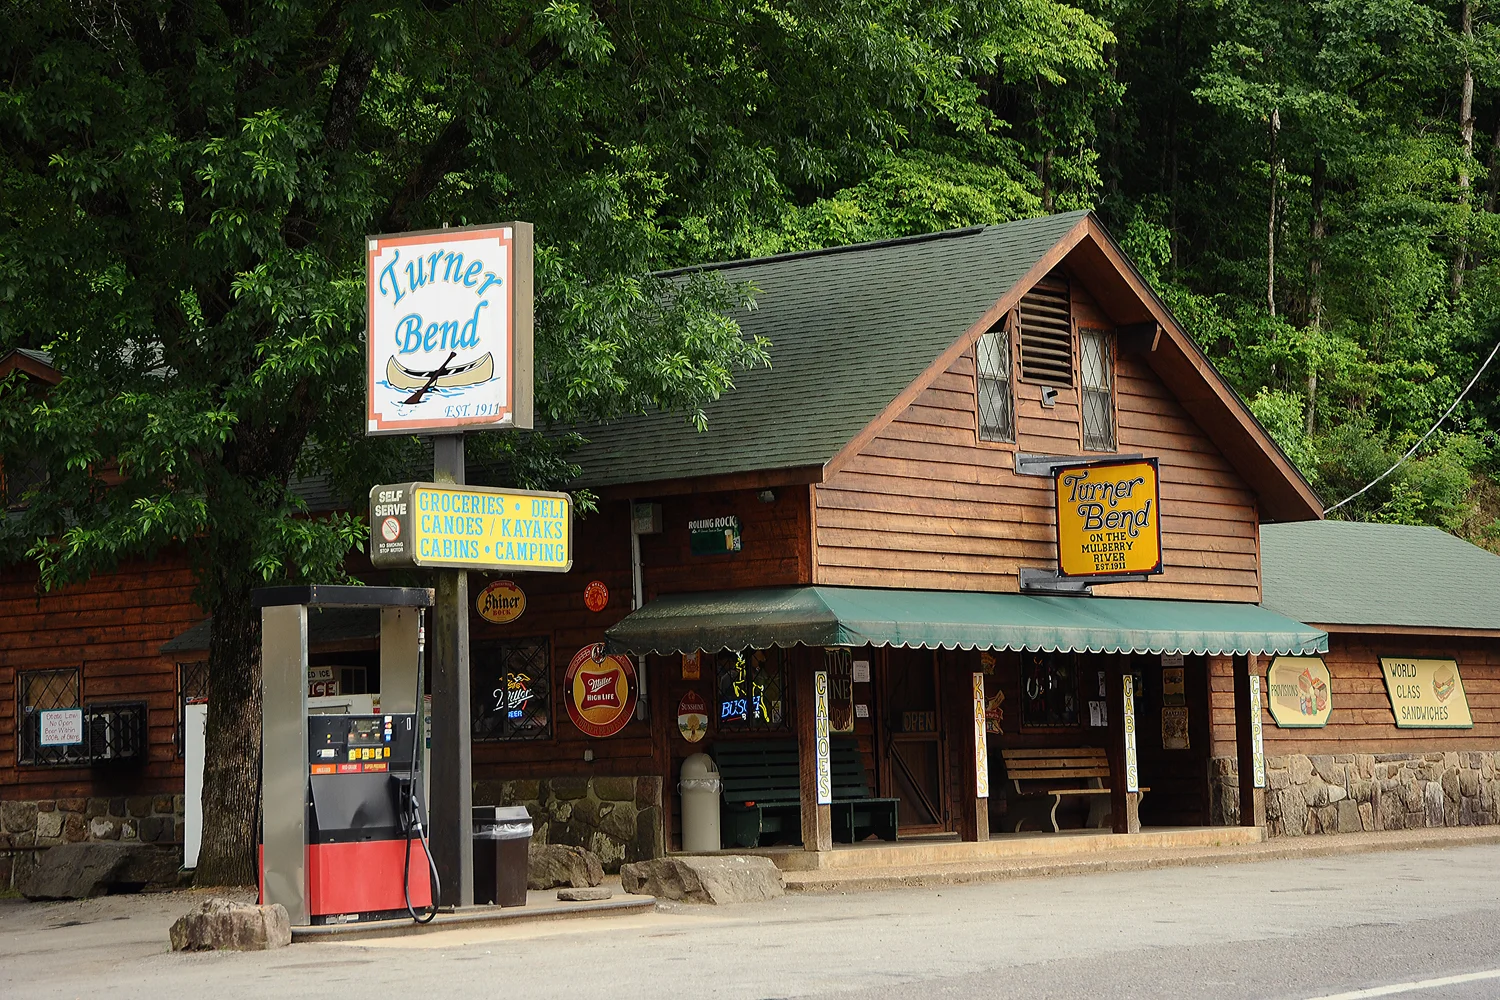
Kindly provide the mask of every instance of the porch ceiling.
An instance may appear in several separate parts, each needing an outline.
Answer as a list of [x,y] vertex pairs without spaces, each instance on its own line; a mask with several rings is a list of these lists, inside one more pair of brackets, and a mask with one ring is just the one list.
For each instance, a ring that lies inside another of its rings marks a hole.
[[1090,597],[1050,597],[1010,594],[807,586],[667,595],[649,603],[605,632],[610,652],[636,654],[795,646],[891,646],[921,648],[1208,654],[1308,654],[1327,651],[1327,633],[1252,604]]

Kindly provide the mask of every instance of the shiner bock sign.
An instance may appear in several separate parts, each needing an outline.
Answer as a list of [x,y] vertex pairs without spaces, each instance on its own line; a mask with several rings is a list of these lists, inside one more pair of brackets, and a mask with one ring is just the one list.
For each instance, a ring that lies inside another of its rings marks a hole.
[[368,237],[367,246],[367,435],[457,432],[484,427],[532,427],[532,226],[518,222],[494,226],[456,228]]
[[1161,573],[1163,569],[1157,459],[1149,459],[1060,467],[1055,470],[1056,504],[1060,576],[1066,577],[1099,577]]

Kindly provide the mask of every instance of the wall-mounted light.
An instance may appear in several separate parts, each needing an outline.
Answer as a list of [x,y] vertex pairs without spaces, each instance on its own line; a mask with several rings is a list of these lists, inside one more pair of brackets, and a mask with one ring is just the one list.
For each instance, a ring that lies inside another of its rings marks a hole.
[[1055,406],[1059,393],[1058,389],[1050,386],[1042,387],[1041,394],[1041,403],[1043,407],[1051,408]]
[[776,496],[774,490],[766,489],[759,492],[757,495],[759,502],[770,504],[775,502]]

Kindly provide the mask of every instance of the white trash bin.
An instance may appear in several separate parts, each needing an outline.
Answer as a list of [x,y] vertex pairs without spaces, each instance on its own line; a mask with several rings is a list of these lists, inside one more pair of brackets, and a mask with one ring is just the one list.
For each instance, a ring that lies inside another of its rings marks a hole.
[[678,789],[681,797],[683,851],[688,852],[718,852],[721,848],[720,801],[722,786],[716,765],[706,753],[696,753],[686,758],[681,766]]

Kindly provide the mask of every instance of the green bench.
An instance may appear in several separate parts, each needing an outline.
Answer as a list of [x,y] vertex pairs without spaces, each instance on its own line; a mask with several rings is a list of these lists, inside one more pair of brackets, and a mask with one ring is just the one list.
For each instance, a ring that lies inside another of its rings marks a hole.
[[[795,740],[758,740],[734,742],[716,741],[713,756],[723,785],[721,843],[726,847],[750,848],[768,844],[801,842],[801,792],[798,748]],[[831,815],[834,841],[854,843],[873,834],[884,840],[897,840],[897,799],[872,797],[865,781],[865,768],[854,739],[834,739],[831,746],[831,768],[834,788]]]

